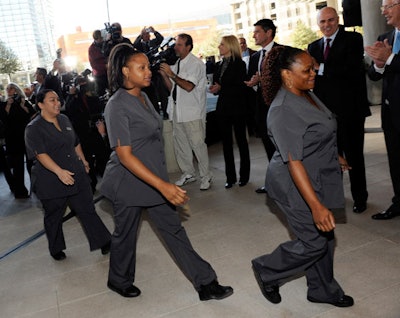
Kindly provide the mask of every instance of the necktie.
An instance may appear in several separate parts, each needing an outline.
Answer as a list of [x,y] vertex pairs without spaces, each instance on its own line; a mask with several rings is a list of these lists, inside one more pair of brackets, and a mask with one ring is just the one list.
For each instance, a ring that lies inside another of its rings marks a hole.
[[396,37],[393,48],[392,47],[392,52],[395,54],[399,53],[400,49],[400,32],[396,32]]
[[[177,86],[176,81],[173,89],[172,94],[172,95],[174,102],[176,102],[177,90]],[[179,58],[177,66],[177,70],[176,74],[178,75],[179,74],[180,66],[180,60]]]
[[262,64],[265,57],[265,53],[266,51],[264,48],[261,52],[261,56],[259,62],[258,69],[259,73],[261,70]]
[[331,39],[329,38],[326,39],[326,44],[324,52],[324,61],[326,61],[329,54],[330,49],[331,47],[330,48],[330,43]]

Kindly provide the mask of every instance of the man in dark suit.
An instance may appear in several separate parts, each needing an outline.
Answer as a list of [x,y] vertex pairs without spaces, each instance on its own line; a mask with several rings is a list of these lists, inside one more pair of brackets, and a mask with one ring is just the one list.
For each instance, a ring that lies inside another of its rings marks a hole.
[[[253,38],[255,39],[255,44],[262,47],[260,48],[262,49],[250,56],[247,76],[249,80],[245,82],[248,87],[252,88],[255,102],[255,113],[256,129],[257,135],[261,138],[267,154],[269,161],[275,151],[275,147],[269,138],[267,132],[266,120],[268,112],[269,106],[265,104],[261,91],[260,84],[260,70],[264,58],[271,49],[279,44],[275,43],[274,39],[276,32],[276,27],[271,19],[261,19],[254,24]],[[266,193],[265,185],[255,190],[258,193]]]
[[368,194],[367,189],[364,156],[364,131],[365,117],[371,115],[367,94],[363,54],[364,50],[362,36],[358,32],[346,32],[343,26],[339,25],[339,18],[335,9],[331,7],[325,7],[318,12],[317,21],[321,31],[324,36],[320,39],[313,42],[308,46],[308,50],[315,60],[318,71],[315,81],[314,92],[336,116],[338,126],[337,135],[339,152],[345,157],[351,168],[349,172],[352,196],[354,201],[353,212],[360,213],[366,211]]
[[381,10],[386,19],[388,24],[394,27],[394,30],[378,36],[378,41],[371,46],[364,47],[366,52],[373,60],[368,72],[370,79],[376,81],[383,78],[381,113],[382,124],[388,156],[390,174],[394,191],[394,196],[392,199],[392,205],[386,210],[371,217],[376,220],[386,220],[400,215],[400,111],[400,56],[399,52],[400,46],[400,1],[396,0],[383,0]]

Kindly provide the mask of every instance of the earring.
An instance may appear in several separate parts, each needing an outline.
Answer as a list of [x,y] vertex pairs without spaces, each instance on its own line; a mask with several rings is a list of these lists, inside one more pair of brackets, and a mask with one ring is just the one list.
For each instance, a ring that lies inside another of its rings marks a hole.
[[286,82],[284,83],[286,87],[290,89],[291,87],[292,89],[293,85],[292,81],[286,80],[288,81],[284,81]]

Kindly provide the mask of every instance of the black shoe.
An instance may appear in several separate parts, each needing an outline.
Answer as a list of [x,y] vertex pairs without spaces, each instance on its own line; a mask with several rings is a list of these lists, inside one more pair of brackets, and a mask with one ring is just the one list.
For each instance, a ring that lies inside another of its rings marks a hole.
[[343,295],[340,299],[334,302],[320,301],[308,296],[307,297],[308,301],[316,303],[325,303],[333,305],[337,307],[350,307],[354,305],[354,301],[352,297],[347,295]]
[[400,216],[400,211],[398,211],[390,208],[386,210],[381,212],[382,213],[375,214],[370,217],[375,220],[386,220],[391,219],[397,216]]
[[241,187],[246,186],[248,182],[249,181],[244,182],[246,181],[239,181],[239,185],[238,183],[239,187]]
[[141,293],[141,292],[136,286],[132,285],[127,288],[124,289],[118,288],[110,283],[109,281],[107,284],[108,288],[124,297],[136,297],[140,295]]
[[228,189],[232,188],[232,187],[234,183],[226,182],[225,184],[225,188]]
[[281,302],[281,296],[279,292],[279,286],[277,285],[269,285],[262,281],[260,274],[257,271],[253,265],[253,271],[257,282],[262,292],[262,293],[267,300],[275,304],[277,304]]
[[62,251],[59,252],[54,254],[51,254],[51,255],[53,258],[54,259],[58,261],[64,260],[66,258],[66,254]]
[[106,243],[102,248],[101,246],[101,251],[102,255],[105,255],[109,253],[110,252],[111,242],[110,240],[108,243]]
[[15,200],[16,199],[26,199],[30,197],[28,193],[14,193]]
[[361,201],[359,202],[355,201],[353,207],[353,212],[356,213],[360,213],[364,212],[367,208],[367,203],[365,201]]
[[215,280],[210,283],[206,285],[201,285],[199,292],[198,290],[199,297],[201,301],[204,301],[212,299],[219,300],[223,299],[233,294],[233,290],[232,287],[228,286],[222,286]]
[[266,188],[264,187],[266,186],[264,186],[257,188],[255,191],[256,193],[261,194],[266,194],[267,192]]

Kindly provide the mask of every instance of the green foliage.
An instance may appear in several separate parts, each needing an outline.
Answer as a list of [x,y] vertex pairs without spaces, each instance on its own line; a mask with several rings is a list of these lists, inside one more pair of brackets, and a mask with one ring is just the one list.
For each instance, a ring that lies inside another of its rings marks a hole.
[[21,69],[21,64],[17,56],[16,55],[10,48],[6,47],[5,43],[0,40],[0,74],[6,74],[10,75]]
[[318,34],[304,24],[304,22],[300,20],[297,23],[296,29],[294,31],[292,35],[292,45],[295,47],[302,49],[306,49],[308,45],[309,44],[319,38]]
[[201,54],[204,58],[208,56],[215,56],[216,59],[219,55],[219,52],[218,47],[220,43],[222,35],[221,32],[216,32],[213,37],[208,38],[205,42],[204,40],[201,44],[196,45],[196,43],[194,43],[193,54],[197,56]]

